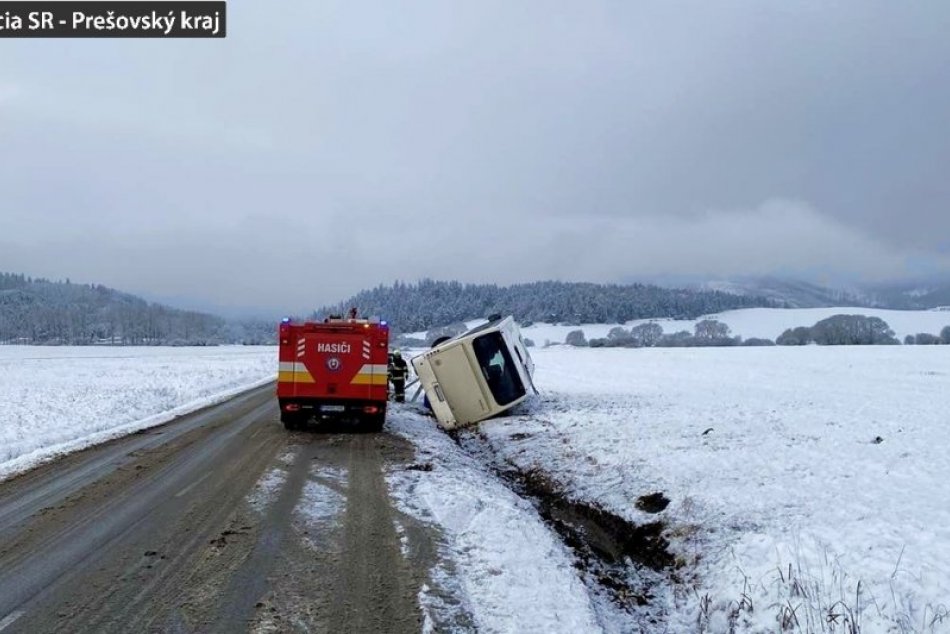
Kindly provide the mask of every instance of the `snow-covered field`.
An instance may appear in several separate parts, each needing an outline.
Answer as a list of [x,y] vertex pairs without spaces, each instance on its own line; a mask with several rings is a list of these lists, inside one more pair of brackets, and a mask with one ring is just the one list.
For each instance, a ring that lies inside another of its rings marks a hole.
[[[627,631],[625,617],[575,569],[572,553],[540,519],[533,506],[513,493],[478,460],[492,454],[522,470],[546,473],[568,497],[604,507],[636,524],[661,519],[681,568],[644,611],[675,632],[950,632],[950,389],[950,348],[926,346],[637,349],[559,348],[533,349],[541,397],[513,416],[483,422],[464,445],[488,447],[492,453],[469,455],[410,405],[388,418],[387,430],[409,439],[432,470],[399,470],[388,473],[389,488],[401,510],[441,528],[444,552],[469,612],[483,631]],[[275,348],[48,348],[0,347],[0,479],[56,454],[159,423],[253,385],[273,380]],[[659,515],[636,509],[636,499],[660,491],[672,501]],[[749,315],[749,330],[736,333],[754,337],[778,324],[770,312]],[[909,321],[907,332],[938,332],[948,313],[935,313],[935,322]],[[823,316],[809,311],[796,312],[788,326],[813,323]],[[419,600],[425,610],[439,610],[437,598],[422,591]],[[445,584],[449,573],[432,571]],[[886,317],[896,331],[902,322]],[[751,311],[732,311],[736,319]]]
[[[864,632],[950,632],[950,388],[950,355],[946,347],[811,347],[797,348],[657,349],[578,349],[562,347],[533,351],[542,398],[522,414],[481,423],[481,439],[505,460],[525,470],[540,468],[555,478],[569,497],[594,502],[636,523],[663,519],[672,550],[684,564],[670,604],[648,607],[665,615],[670,632],[728,632],[732,620],[738,631],[779,632],[783,622],[790,632],[848,632],[846,620]],[[642,512],[633,505],[640,495],[663,491],[672,504],[657,516]],[[433,502],[453,523],[454,505],[432,492]]]
[[183,348],[140,347],[56,347],[0,346],[0,480],[60,453],[70,451],[167,421],[178,415],[227,398],[243,389],[275,379],[277,348],[236,346]]
[[[857,314],[880,318],[886,321],[900,341],[908,334],[928,333],[938,335],[943,327],[950,326],[950,311],[931,310],[908,311],[846,307],[794,309],[756,308],[726,311],[701,317],[721,321],[730,327],[733,336],[738,335],[744,338],[765,338],[774,340],[786,329],[802,326],[810,327],[822,319],[839,314]],[[538,323],[522,329],[524,336],[531,339],[540,347],[546,342],[563,343],[570,330],[583,330],[587,339],[602,338],[617,324],[587,324],[579,326],[555,325]],[[642,323],[657,322],[667,334],[685,330],[692,333],[698,320],[651,319],[630,321],[622,325],[627,329]]]

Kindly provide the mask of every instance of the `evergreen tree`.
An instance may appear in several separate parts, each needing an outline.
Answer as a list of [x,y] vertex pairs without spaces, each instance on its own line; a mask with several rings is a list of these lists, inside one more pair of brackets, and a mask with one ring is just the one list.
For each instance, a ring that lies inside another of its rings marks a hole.
[[31,279],[21,274],[0,273],[0,343],[85,345],[98,344],[129,345],[210,345],[222,343],[274,343],[276,339],[276,324],[262,320],[229,322],[217,316],[199,312],[174,309],[99,285],[75,284],[69,279],[63,282],[51,282],[41,278]]
[[702,315],[740,308],[774,306],[773,302],[764,298],[734,295],[717,291],[700,291],[664,288],[641,284],[621,285],[544,281],[501,287],[494,284],[466,284],[424,279],[414,284],[398,281],[390,286],[380,286],[359,293],[335,305],[322,307],[313,314],[317,318],[343,313],[352,306],[358,306],[361,314],[386,319],[397,332],[420,332],[455,322],[485,317],[492,313],[511,314],[520,322],[541,322],[574,325],[585,323],[621,323],[637,319],[659,318],[694,319]]

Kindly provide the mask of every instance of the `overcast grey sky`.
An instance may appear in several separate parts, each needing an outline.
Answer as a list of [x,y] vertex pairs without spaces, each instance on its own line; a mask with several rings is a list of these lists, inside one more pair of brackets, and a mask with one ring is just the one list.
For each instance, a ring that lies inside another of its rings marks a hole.
[[154,296],[197,299],[221,306],[303,310],[379,283],[428,277],[504,283],[540,279],[615,281],[666,275],[784,274],[866,280],[950,271],[950,3],[943,1],[583,1],[365,2],[312,0],[269,3],[231,1],[227,40],[178,41],[0,40],[0,270],[94,282]]

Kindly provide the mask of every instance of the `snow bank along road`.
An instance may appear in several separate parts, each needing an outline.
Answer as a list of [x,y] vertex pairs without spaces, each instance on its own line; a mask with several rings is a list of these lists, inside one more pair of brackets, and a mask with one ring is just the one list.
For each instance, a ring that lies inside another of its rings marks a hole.
[[0,479],[25,470],[53,457],[165,422],[179,415],[228,398],[241,391],[274,380],[276,347],[242,346],[177,347],[67,346],[0,346]]
[[286,432],[279,423],[271,384],[169,422],[62,457],[0,484],[0,632],[283,631],[374,632],[620,631],[618,612],[584,585],[565,546],[548,530],[531,505],[517,497],[409,405],[392,410],[384,434]]

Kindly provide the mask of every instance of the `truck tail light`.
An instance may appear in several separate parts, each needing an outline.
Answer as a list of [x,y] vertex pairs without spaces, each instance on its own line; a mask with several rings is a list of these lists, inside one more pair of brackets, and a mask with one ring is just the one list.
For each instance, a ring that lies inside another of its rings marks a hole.
[[375,414],[379,412],[379,407],[372,405],[367,405],[369,406],[364,406],[363,411],[366,414]]
[[284,406],[285,411],[291,412],[295,412],[300,410],[300,408],[299,404],[293,403],[289,403]]
[[281,345],[289,345],[289,335],[290,329],[288,320],[284,319],[279,328],[279,339]]

